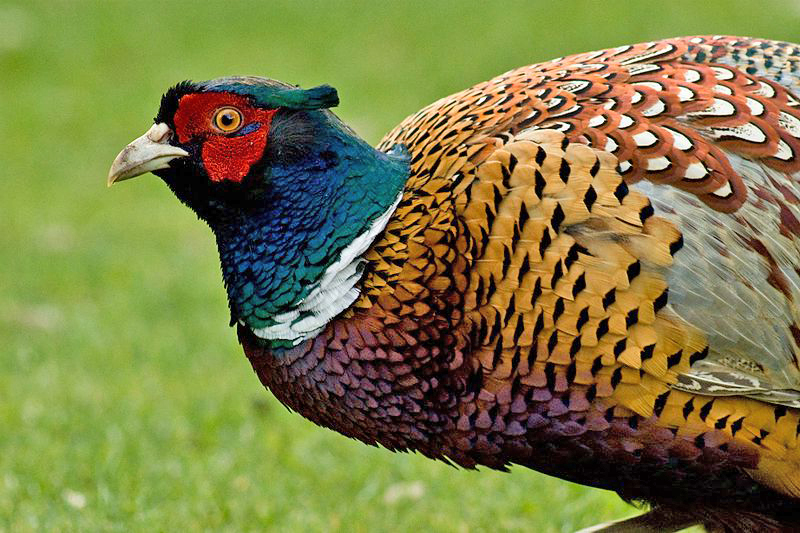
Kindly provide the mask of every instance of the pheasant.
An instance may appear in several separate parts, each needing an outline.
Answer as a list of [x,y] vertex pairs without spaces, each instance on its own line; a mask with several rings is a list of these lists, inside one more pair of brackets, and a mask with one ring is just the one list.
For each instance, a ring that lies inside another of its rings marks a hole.
[[669,39],[580,54],[514,70],[429,105],[403,121],[373,149],[328,110],[339,102],[331,86],[303,89],[265,78],[237,77],[177,84],[164,94],[152,128],[121,151],[110,170],[109,184],[153,171],[209,226],[216,238],[231,315],[246,356],[263,384],[284,404],[319,425],[388,450],[410,450],[466,468],[520,465],[578,483],[616,491],[624,500],[648,503],[652,511],[608,530],[670,531],[698,523],[713,531],[783,531],[800,529],[800,165],[800,45],[751,38],[708,36]]

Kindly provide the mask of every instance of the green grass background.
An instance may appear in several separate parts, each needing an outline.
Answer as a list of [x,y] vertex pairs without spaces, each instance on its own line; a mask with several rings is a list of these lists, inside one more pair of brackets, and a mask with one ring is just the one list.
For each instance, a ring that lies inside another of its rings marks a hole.
[[235,74],[265,75],[306,86],[329,82],[341,91],[340,115],[372,143],[404,117],[435,99],[517,66],[570,53],[683,34],[730,33],[800,41],[800,6],[797,2],[735,1],[395,2],[166,2],[24,1],[0,4],[0,531],[166,530],[385,531],[566,531],[636,512],[612,494],[573,485],[520,468],[509,474],[461,471],[408,454],[390,454],[318,428],[282,408],[258,383],[227,325],[228,314],[210,232],[152,175],[106,190],[105,173],[118,150],[148,128],[162,92],[175,81]]

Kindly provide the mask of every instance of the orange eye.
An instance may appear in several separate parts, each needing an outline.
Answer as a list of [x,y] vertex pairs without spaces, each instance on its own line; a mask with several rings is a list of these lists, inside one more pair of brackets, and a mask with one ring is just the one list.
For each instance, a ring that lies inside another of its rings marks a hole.
[[223,107],[216,111],[212,120],[214,126],[224,133],[231,133],[237,131],[242,126],[243,120],[242,113],[237,109],[233,107]]

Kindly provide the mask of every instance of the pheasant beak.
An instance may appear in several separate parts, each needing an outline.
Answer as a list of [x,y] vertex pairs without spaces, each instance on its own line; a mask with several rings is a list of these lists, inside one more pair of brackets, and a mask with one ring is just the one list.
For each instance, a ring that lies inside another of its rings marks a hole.
[[146,133],[129,144],[118,154],[111,167],[108,176],[108,187],[116,182],[126,180],[155,170],[167,168],[170,161],[176,158],[189,156],[189,152],[168,143],[173,133],[166,123],[156,123]]

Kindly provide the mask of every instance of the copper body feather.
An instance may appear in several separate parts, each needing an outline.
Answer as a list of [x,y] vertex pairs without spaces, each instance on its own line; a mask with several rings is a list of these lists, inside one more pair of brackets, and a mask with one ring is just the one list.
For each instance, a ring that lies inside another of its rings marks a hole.
[[374,445],[413,450],[466,467],[519,464],[681,513],[712,528],[778,530],[798,526],[800,489],[800,368],[798,362],[800,335],[800,101],[800,47],[785,43],[733,37],[696,37],[666,40],[577,55],[517,69],[432,104],[405,120],[382,141],[383,150],[402,143],[411,152],[411,173],[401,203],[366,255],[367,267],[357,302],[316,337],[275,358],[243,327],[238,332],[259,378],[282,402],[317,423]]

